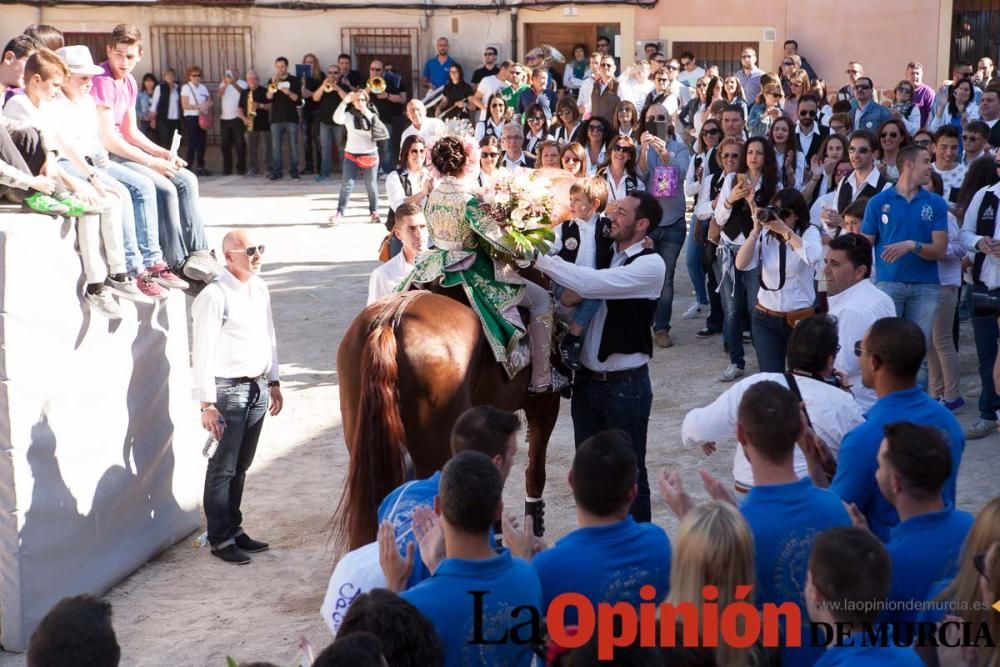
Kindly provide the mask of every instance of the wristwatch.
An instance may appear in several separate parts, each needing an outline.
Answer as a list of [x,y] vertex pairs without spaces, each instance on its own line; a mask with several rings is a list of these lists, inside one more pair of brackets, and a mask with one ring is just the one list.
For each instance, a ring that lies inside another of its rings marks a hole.
[[922,243],[918,241],[914,241],[915,244],[912,252],[919,255],[923,247]]
[[280,387],[280,382],[277,380],[273,380],[275,381],[270,381],[268,382],[268,386],[269,388],[274,387]]

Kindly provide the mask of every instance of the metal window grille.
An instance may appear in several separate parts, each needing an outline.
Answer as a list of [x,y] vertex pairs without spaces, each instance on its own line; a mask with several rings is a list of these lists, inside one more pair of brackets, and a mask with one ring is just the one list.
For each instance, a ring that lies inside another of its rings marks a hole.
[[951,70],[957,60],[968,60],[975,66],[979,58],[989,56],[995,63],[1000,61],[1000,0],[956,0],[954,4],[950,52],[951,61],[946,75],[950,76]]
[[672,57],[679,59],[681,52],[690,51],[695,55],[699,67],[706,69],[712,65],[718,66],[721,77],[735,72],[741,68],[740,54],[746,48],[752,48],[756,50],[758,46],[758,42],[673,42],[672,47]]
[[110,42],[111,32],[65,32],[63,35],[65,45],[83,45],[88,47],[91,53],[94,63],[102,63],[107,59],[106,54],[106,47]]
[[341,39],[347,53],[352,53],[354,58],[353,65],[362,75],[362,79],[367,79],[369,64],[374,60],[381,60],[385,66],[391,66],[395,72],[403,77],[403,88],[412,93],[419,80],[417,38],[417,28],[356,28],[342,28]]

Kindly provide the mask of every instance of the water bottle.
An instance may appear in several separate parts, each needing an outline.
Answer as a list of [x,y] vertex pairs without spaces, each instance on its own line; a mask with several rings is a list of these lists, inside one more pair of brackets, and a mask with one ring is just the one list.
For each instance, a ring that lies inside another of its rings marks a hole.
[[212,458],[216,452],[220,441],[210,434],[205,443],[202,450],[203,456],[208,459]]

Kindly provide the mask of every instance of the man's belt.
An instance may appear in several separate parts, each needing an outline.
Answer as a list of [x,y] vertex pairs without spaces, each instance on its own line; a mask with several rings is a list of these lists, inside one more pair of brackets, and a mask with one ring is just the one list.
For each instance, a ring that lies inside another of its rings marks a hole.
[[771,317],[784,319],[790,327],[794,327],[799,320],[812,316],[817,312],[816,308],[813,306],[788,312],[780,312],[771,310],[763,306],[758,303],[755,309]]
[[629,379],[647,371],[647,365],[642,366],[630,369],[615,371],[596,371],[583,367],[576,371],[577,374],[590,379],[596,382],[617,382]]
[[255,377],[249,377],[245,376],[232,378],[216,378],[216,383],[219,384],[235,385],[248,384],[252,384],[264,379],[266,375],[262,374]]

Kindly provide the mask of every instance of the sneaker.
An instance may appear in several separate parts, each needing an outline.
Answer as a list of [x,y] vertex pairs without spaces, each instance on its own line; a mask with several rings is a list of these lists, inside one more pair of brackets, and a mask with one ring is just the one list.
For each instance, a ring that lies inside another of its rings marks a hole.
[[370,215],[370,223],[373,224],[380,224],[381,221],[378,213],[373,211]]
[[91,305],[92,309],[103,315],[110,320],[118,320],[122,319],[122,314],[118,305],[111,296],[111,290],[102,285],[100,290],[95,293],[86,292],[85,296],[85,300]]
[[315,179],[316,182],[322,182],[328,180],[329,177],[321,174],[322,175],[317,175]]
[[136,281],[136,286],[142,294],[154,300],[160,300],[165,299],[168,295],[166,291],[159,285],[155,282],[149,272],[145,271],[137,276]]
[[115,279],[109,276],[105,281],[105,285],[110,289],[112,293],[122,298],[138,303],[153,303],[154,300],[143,293],[137,285],[136,281],[128,277],[121,281]]
[[722,332],[712,330],[707,328],[698,331],[695,335],[697,338],[704,339],[720,334]]
[[160,285],[167,288],[184,289],[188,288],[189,284],[173,273],[165,263],[161,261],[148,268],[148,271],[153,280]]
[[58,198],[59,203],[66,207],[67,211],[63,214],[69,217],[79,217],[89,212],[87,207],[80,201],[71,195],[68,194],[65,196]]
[[745,374],[745,370],[734,364],[730,364],[722,374],[721,373],[720,380],[722,382],[731,382]]
[[328,224],[335,226],[339,224],[342,221],[343,215],[340,211],[334,213],[330,216],[328,220]]
[[682,314],[682,319],[695,319],[701,314],[702,310],[702,305],[696,301]]
[[965,436],[967,440],[975,440],[984,438],[992,434],[997,432],[997,420],[979,419],[965,431]]
[[69,207],[52,197],[40,192],[37,192],[25,198],[22,203],[23,207],[34,212],[51,215],[66,215],[69,211]]
[[743,331],[742,334],[742,339],[744,343],[751,343],[752,341],[752,333],[749,331]]
[[296,181],[301,180],[299,174],[296,172],[292,172],[290,175],[291,180]]
[[239,565],[249,564],[252,561],[249,555],[234,544],[231,544],[222,549],[212,549],[212,555],[228,563]]
[[181,271],[184,276],[188,278],[206,283],[212,282],[218,276],[222,273],[223,268],[216,259],[212,256],[208,250],[196,250],[190,254],[183,264]]
[[235,545],[241,550],[247,553],[257,553],[265,551],[269,549],[269,544],[265,542],[254,540],[244,533],[234,538]]
[[949,411],[954,412],[965,406],[966,404],[963,398],[960,396],[955,399],[950,401],[946,400],[942,397],[941,402]]
[[668,330],[663,329],[655,332],[655,341],[657,346],[661,348],[671,348],[674,344],[669,335]]

